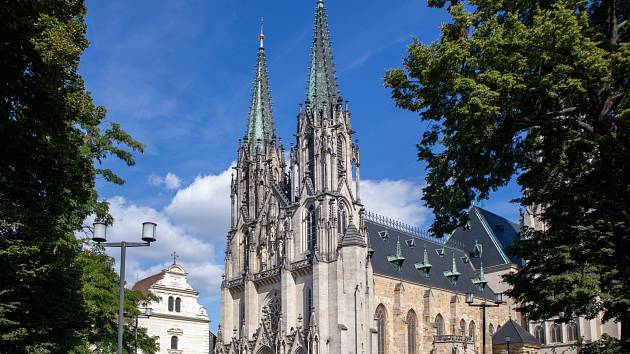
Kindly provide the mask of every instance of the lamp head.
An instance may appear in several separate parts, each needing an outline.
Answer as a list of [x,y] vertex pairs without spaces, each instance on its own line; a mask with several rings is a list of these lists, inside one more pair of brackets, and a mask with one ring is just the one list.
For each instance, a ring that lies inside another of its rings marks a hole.
[[92,240],[95,242],[99,243],[106,242],[106,224],[103,222],[98,221],[93,223],[93,235]]
[[149,243],[156,241],[156,228],[157,224],[152,222],[143,222],[142,227],[142,240]]
[[468,304],[472,304],[474,301],[474,296],[472,292],[468,292],[467,294],[466,292],[465,302]]
[[502,304],[504,302],[503,299],[503,293],[496,293],[495,296],[495,303],[498,304]]

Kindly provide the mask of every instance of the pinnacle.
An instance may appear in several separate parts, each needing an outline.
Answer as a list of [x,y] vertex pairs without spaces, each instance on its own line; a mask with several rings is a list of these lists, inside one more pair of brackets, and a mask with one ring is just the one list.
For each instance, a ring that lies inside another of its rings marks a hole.
[[339,95],[337,88],[330,38],[323,0],[318,0],[317,5],[312,47],[307,99],[311,102],[317,102],[317,106],[321,107],[323,102],[334,103]]

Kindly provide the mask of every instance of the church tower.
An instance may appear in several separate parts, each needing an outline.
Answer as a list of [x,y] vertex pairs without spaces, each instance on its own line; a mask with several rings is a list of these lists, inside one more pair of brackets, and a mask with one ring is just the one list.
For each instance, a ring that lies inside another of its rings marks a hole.
[[284,151],[277,139],[272,115],[262,31],[246,134],[238,148],[238,158],[231,190],[232,219],[227,238],[224,280],[222,284],[222,313],[216,353],[290,354],[357,353],[370,353],[368,340],[373,323],[374,303],[372,268],[368,252],[363,206],[360,200],[359,187],[360,160],[358,142],[353,140],[348,103],[343,101],[337,87],[324,1],[318,0],[317,4],[306,97],[298,112],[296,139],[290,150],[289,167],[285,166]]

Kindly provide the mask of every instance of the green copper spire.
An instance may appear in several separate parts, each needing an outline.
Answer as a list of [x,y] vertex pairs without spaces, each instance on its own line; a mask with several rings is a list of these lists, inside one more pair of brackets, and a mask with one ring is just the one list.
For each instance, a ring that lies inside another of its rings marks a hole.
[[264,36],[261,23],[261,32],[259,36],[260,42],[257,59],[256,71],[253,84],[252,95],[249,112],[247,129],[245,139],[250,148],[257,149],[272,141],[276,136],[272,113],[270,92],[268,78],[264,45]]
[[330,42],[330,38],[324,4],[324,0],[318,0],[317,5],[312,48],[309,78],[308,89],[308,98],[312,103],[317,98],[318,105],[321,109],[323,101],[330,103],[335,103],[339,94],[337,89],[335,73],[332,55],[332,50]]
[[473,284],[477,285],[481,291],[482,290],[485,288],[485,287],[487,283],[487,279],[486,281],[483,265],[482,261],[481,263],[480,261],[480,270],[479,277],[472,280]]
[[444,271],[444,275],[454,284],[456,283],[459,276],[460,276],[460,272],[458,272],[455,258],[455,254],[453,252],[452,263],[452,267],[450,271]]
[[387,258],[390,263],[396,267],[397,267],[398,271],[401,271],[402,269],[403,264],[405,260],[405,257],[403,256],[400,242],[400,238],[399,235],[397,240],[396,247],[396,254],[392,256],[388,256]]

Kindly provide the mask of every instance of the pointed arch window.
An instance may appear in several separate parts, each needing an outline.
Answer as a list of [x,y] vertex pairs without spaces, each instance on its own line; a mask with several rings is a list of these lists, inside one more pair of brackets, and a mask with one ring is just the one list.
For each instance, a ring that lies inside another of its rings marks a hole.
[[494,328],[493,324],[490,324],[489,327],[489,332],[491,336],[494,334]]
[[468,334],[471,338],[474,343],[476,339],[476,326],[474,321],[472,321],[469,323],[468,330]]
[[416,348],[417,344],[416,343],[417,321],[417,317],[414,311],[410,310],[407,315],[406,319],[407,329],[407,343],[408,347],[407,354],[416,354]]
[[177,297],[175,301],[175,312],[181,312],[181,298],[179,297]]
[[435,319],[435,327],[436,335],[439,336],[444,335],[445,333],[445,326],[443,316],[442,318],[441,314],[438,314]]
[[175,350],[179,349],[178,348],[179,343],[178,338],[177,336],[172,336],[171,338],[170,349]]
[[386,339],[387,321],[387,315],[385,307],[381,303],[377,308],[375,315],[376,324],[377,326],[377,354],[385,354],[387,349]]
[[249,266],[249,249],[250,237],[249,232],[244,233],[243,246],[243,271],[247,273]]
[[569,323],[568,323],[566,328],[567,332],[567,341],[577,341],[578,339],[578,328],[576,322],[571,322]]
[[168,299],[168,311],[171,312],[174,310],[174,299],[171,295]]
[[345,152],[344,145],[344,141],[342,137],[338,135],[337,142],[337,158],[338,162],[337,169],[338,176],[341,176],[345,171],[345,161],[344,150]]
[[338,211],[338,233],[341,234],[345,234],[345,233],[347,226],[347,216],[345,208],[341,204]]
[[307,217],[307,229],[308,249],[312,255],[315,250],[317,239],[317,218],[316,211],[314,206],[310,206],[308,210]]
[[466,334],[466,324],[464,319],[461,319],[460,324],[460,335],[465,336]]
[[562,330],[559,324],[553,324],[551,327],[551,341],[554,343],[560,343],[563,341],[562,336]]
[[534,330],[534,335],[537,340],[542,344],[545,344],[545,339],[544,330],[542,326],[541,325],[537,325]]

